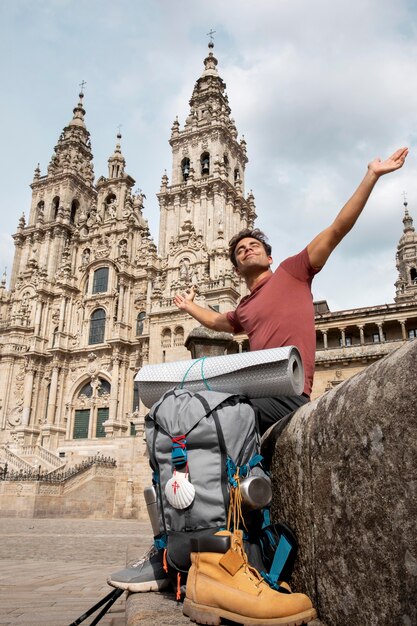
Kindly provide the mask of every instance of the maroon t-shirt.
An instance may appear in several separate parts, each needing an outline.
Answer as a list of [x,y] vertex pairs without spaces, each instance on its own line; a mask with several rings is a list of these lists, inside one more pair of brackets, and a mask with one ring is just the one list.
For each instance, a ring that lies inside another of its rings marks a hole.
[[294,345],[298,348],[301,354],[305,371],[305,380],[304,393],[310,396],[314,375],[316,342],[313,300],[311,290],[311,283],[314,275],[320,270],[311,266],[306,247],[302,252],[283,261],[274,273],[262,280],[249,295],[243,297],[235,311],[227,312],[227,318],[233,329],[233,333],[245,332],[248,336],[251,350],[259,350]]

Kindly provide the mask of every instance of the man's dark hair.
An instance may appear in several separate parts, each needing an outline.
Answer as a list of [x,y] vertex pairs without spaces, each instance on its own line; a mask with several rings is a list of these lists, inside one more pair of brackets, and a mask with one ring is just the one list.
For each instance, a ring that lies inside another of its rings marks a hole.
[[233,236],[229,242],[229,257],[233,265],[237,268],[237,263],[235,253],[236,248],[238,244],[242,239],[247,238],[252,238],[257,240],[262,243],[267,254],[269,257],[271,254],[272,248],[267,242],[268,240],[265,234],[261,230],[256,228],[257,229],[245,229]]

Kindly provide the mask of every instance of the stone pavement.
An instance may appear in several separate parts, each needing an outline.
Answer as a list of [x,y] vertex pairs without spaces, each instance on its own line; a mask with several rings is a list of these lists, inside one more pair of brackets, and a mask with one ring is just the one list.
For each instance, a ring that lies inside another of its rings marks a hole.
[[[112,590],[106,583],[107,575],[125,566],[127,552],[129,561],[145,552],[152,540],[150,527],[147,523],[128,520],[117,520],[19,519],[0,519],[0,626],[68,626],[98,601]],[[100,623],[101,626],[190,626],[191,622],[182,615],[182,608],[169,593],[130,594],[127,604],[125,593],[120,597]],[[81,626],[89,626],[97,613],[83,622]],[[310,626],[324,626],[317,619]]]
[[[0,520],[0,626],[67,626],[99,600],[112,590],[106,583],[108,574],[125,566],[127,546],[133,542],[145,551],[151,541],[151,532],[148,523],[127,520],[105,521],[57,519],[4,519]],[[100,622],[100,626],[125,626],[125,593],[113,606],[110,612]],[[94,616],[87,619],[82,626],[90,624]]]

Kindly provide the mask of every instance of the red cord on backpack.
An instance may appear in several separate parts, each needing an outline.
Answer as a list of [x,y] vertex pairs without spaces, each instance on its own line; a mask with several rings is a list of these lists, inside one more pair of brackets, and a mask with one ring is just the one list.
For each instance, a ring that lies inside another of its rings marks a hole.
[[167,553],[167,549],[165,548],[163,552],[163,568],[166,574],[167,573],[168,573]]
[[181,574],[179,571],[177,574],[177,587],[176,596],[176,600],[179,601],[181,600]]

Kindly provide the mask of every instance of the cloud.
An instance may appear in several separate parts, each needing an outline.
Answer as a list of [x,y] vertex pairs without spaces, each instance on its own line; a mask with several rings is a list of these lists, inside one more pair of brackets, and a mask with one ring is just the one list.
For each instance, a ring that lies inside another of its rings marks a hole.
[[[44,172],[61,129],[70,119],[82,78],[88,82],[85,91],[86,121],[91,134],[97,177],[107,172],[107,159],[114,149],[117,125],[122,123],[122,147],[129,172],[147,195],[146,210],[153,234],[157,236],[159,211],[156,196],[165,167],[171,177],[170,129],[176,114],[183,125],[193,87],[202,71],[209,29],[216,30],[214,49],[239,133],[247,139],[249,162],[246,173],[246,188],[254,190],[260,227],[268,231],[276,260],[299,250],[333,219],[364,175],[368,161],[376,155],[385,157],[400,145],[410,145],[411,152],[405,169],[380,181],[356,228],[337,250],[317,282],[317,289],[341,308],[357,298],[357,305],[374,297],[373,305],[393,296],[395,248],[402,230],[402,191],[408,191],[410,212],[417,220],[416,197],[417,92],[411,88],[417,74],[417,32],[416,9],[406,0],[364,0],[359,1],[306,0],[213,0],[208,4],[189,0],[122,0],[113,3],[108,0],[41,0],[36,3],[24,1],[1,4],[0,49],[3,60],[3,83],[9,87],[0,104],[3,149],[0,158],[4,242],[8,241],[22,211],[28,212],[30,202],[29,184],[37,161]],[[366,277],[357,269],[367,267]],[[367,275],[379,278],[368,282]]]

